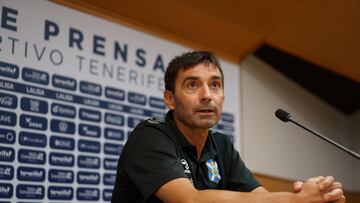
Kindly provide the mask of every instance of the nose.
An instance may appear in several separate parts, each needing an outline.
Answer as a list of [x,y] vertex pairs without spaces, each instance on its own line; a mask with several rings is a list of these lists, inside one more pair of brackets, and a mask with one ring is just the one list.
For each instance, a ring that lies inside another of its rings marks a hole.
[[205,101],[207,102],[212,100],[211,93],[211,91],[208,85],[203,85],[205,86],[202,86],[200,93],[200,99],[201,101]]

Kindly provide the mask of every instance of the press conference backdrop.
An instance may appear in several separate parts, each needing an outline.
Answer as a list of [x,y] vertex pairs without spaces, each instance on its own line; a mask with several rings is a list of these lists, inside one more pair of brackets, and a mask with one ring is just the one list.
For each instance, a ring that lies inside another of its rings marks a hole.
[[[163,75],[167,64],[171,58],[190,49],[165,40],[46,1],[1,0],[0,53],[0,201],[9,202],[21,201],[32,202],[76,202],[80,201],[93,202],[110,202],[115,178],[118,158],[131,131],[141,121],[152,116],[163,117],[167,110],[162,100],[162,93],[164,88]],[[240,71],[236,65],[222,61],[225,77],[226,99],[222,118],[216,128],[232,137],[235,146],[239,147],[239,109],[240,102],[239,89]]]

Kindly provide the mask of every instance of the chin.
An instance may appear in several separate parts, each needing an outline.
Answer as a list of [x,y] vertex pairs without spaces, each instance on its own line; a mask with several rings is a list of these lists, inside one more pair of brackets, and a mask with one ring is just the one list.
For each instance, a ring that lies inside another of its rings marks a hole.
[[202,122],[198,125],[202,128],[211,128],[215,126],[217,122],[213,121],[204,121],[206,122]]

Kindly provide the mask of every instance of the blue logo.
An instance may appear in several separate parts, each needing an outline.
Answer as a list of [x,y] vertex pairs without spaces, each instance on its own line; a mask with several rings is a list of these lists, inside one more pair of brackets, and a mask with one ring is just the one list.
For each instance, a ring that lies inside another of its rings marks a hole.
[[14,161],[15,155],[15,150],[12,148],[4,147],[0,147],[0,161],[10,162]]
[[15,126],[17,121],[17,117],[15,113],[4,111],[0,111],[0,126],[3,125],[11,126]]
[[116,178],[116,174],[112,174],[106,173],[103,175],[103,184],[105,185],[109,185],[113,186],[115,183]]
[[113,189],[104,189],[103,192],[103,200],[106,201],[111,201],[112,197],[112,195]]
[[48,199],[53,200],[72,200],[73,198],[73,188],[71,187],[53,186],[49,186],[51,187],[48,187]]
[[0,128],[0,143],[8,144],[12,144],[15,143],[16,135],[15,131],[14,130],[4,129]]
[[47,119],[43,117],[34,116],[22,114],[20,117],[20,126],[24,128],[34,129],[39,130],[46,130],[47,128]]
[[85,140],[80,139],[78,142],[78,150],[80,151],[94,153],[99,153],[101,151],[100,142],[95,141],[91,141]]
[[38,113],[46,114],[48,111],[48,103],[45,101],[36,99],[26,98],[28,97],[23,97],[21,100],[21,109],[25,111],[28,111]]
[[136,127],[139,123],[143,121],[143,119],[131,117],[128,117],[128,127],[132,128]]
[[9,78],[13,78],[15,79],[19,77],[19,69],[17,65],[8,63],[1,61],[0,62],[0,76],[8,77]]
[[90,201],[95,201],[99,200],[99,189],[91,188],[84,188],[81,187],[77,188],[77,200],[81,200],[81,201],[85,200]]
[[58,116],[70,118],[75,118],[76,116],[76,111],[75,107],[67,105],[60,104],[56,103],[53,103],[51,106],[51,111],[53,115]]
[[14,167],[9,165],[0,165],[0,179],[3,180],[12,180],[14,176]]
[[45,72],[32,69],[25,67],[22,70],[22,77],[24,81],[27,81],[44,85],[48,85],[49,83],[49,74]]
[[80,92],[87,94],[95,95],[97,96],[101,96],[102,92],[102,88],[101,85],[97,84],[84,81],[80,81]]
[[90,156],[79,155],[78,158],[78,167],[82,168],[99,169],[100,167],[100,158],[96,157]]
[[63,167],[70,166],[74,166],[74,155],[70,154],[58,153],[51,152],[49,156],[49,159],[50,165],[61,166],[65,166]]
[[13,195],[13,188],[12,184],[2,183],[0,183],[0,197],[5,198],[11,198]]
[[100,122],[101,120],[101,112],[99,111],[97,111],[81,108],[80,107],[79,114],[80,119],[88,121]]
[[124,101],[125,97],[125,91],[121,89],[118,89],[109,87],[105,87],[105,96],[108,98],[117,100],[122,101]]
[[105,158],[103,163],[103,167],[108,170],[117,170],[117,164],[118,160],[116,159]]
[[46,156],[45,152],[41,151],[31,150],[24,149],[20,149],[18,152],[18,161],[21,163],[39,164],[45,164],[46,160]]
[[222,115],[221,120],[227,122],[234,122],[234,115],[229,113],[222,113]]
[[54,169],[50,169],[48,173],[49,173],[48,178],[49,182],[60,183],[73,183],[74,179],[74,172],[69,170],[62,170]]
[[100,127],[91,125],[81,124],[79,126],[79,134],[83,136],[94,137],[100,137],[101,131]]
[[0,107],[3,107],[12,109],[16,109],[17,107],[18,100],[16,96],[14,95],[2,93],[0,91]]
[[122,151],[123,147],[123,145],[118,144],[114,144],[106,143],[104,145],[104,150],[105,154],[120,155]]
[[31,132],[20,132],[19,137],[19,143],[22,145],[38,147],[45,147],[47,143],[47,140],[46,135],[42,134],[35,133]]
[[116,140],[120,140],[120,141],[124,140],[124,131],[122,130],[109,128],[105,128],[104,132],[105,136],[105,138],[110,139]]
[[234,127],[232,126],[220,124],[217,124],[215,127],[216,129],[221,130],[233,132],[234,131]]
[[100,181],[100,177],[99,173],[85,172],[78,172],[77,177],[77,182],[80,184],[99,184]]
[[161,109],[166,109],[166,107],[164,103],[162,98],[150,97],[149,102],[150,107]]
[[52,85],[55,87],[64,89],[71,90],[75,91],[77,87],[77,84],[75,79],[67,77],[54,74],[52,77]]
[[128,101],[131,103],[142,105],[146,105],[146,101],[147,99],[145,95],[143,94],[141,94],[133,92],[128,92]]
[[38,185],[32,185],[18,184],[16,190],[16,197],[20,199],[43,199],[45,195],[45,191],[44,186]]
[[75,124],[72,122],[61,120],[52,119],[50,123],[52,133],[53,132],[55,132],[69,134],[74,134],[75,132]]
[[51,136],[50,139],[50,147],[54,149],[72,150],[74,150],[75,146],[75,142],[74,139],[70,138],[68,138],[57,136]]
[[122,115],[117,114],[105,113],[105,123],[108,124],[119,126],[124,126],[124,116]]
[[32,181],[41,182],[45,180],[45,170],[42,168],[24,167],[19,167],[17,170],[17,179],[19,180],[28,181]]
[[221,177],[219,171],[218,166],[216,161],[212,159],[208,159],[210,160],[206,161],[206,165],[208,169],[208,176],[209,180],[217,184],[218,184],[221,179]]

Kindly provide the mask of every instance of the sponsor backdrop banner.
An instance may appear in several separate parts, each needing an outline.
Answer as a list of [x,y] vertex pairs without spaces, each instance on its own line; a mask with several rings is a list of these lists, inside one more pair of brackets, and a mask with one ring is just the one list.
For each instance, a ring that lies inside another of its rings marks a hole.
[[[140,121],[153,116],[164,116],[166,109],[162,101],[162,94],[164,87],[163,76],[167,63],[175,56],[190,49],[153,36],[46,1],[1,0],[0,5],[0,172],[0,201],[7,202],[25,201],[30,202],[109,202],[111,198],[118,158],[130,132]],[[216,129],[230,135],[236,146],[239,146],[239,110],[240,106],[239,91],[240,72],[237,65],[222,61],[225,77],[226,97],[223,116]]]

